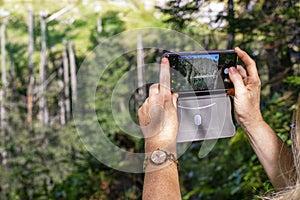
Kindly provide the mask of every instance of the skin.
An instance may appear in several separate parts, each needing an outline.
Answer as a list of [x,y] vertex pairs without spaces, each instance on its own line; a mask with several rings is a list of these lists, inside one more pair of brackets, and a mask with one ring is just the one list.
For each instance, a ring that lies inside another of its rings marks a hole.
[[[260,110],[260,93],[261,83],[255,63],[248,54],[239,48],[235,48],[236,53],[246,66],[246,69],[239,65],[236,68],[232,67],[229,70],[229,76],[234,85],[234,104],[236,119],[244,130],[253,148],[271,181],[275,189],[279,190],[294,184],[294,179],[293,156],[291,151],[264,120]],[[159,148],[172,153],[176,156],[176,138],[178,130],[178,124],[176,103],[178,95],[170,92],[170,72],[169,61],[164,57],[161,64],[160,79],[159,84],[155,84],[150,87],[149,96],[141,107],[138,112],[139,120],[145,139],[145,152],[151,152]],[[165,166],[156,170],[146,171],[144,181],[143,200],[160,199],[181,199],[177,167],[174,162],[169,161]]]
[[[178,95],[170,92],[170,68],[168,59],[163,58],[161,63],[160,78],[159,84],[153,84],[149,90],[149,96],[141,107],[138,112],[139,120],[140,125],[145,138],[145,152],[148,153],[158,149],[164,150],[175,155],[176,157],[176,138],[178,130],[177,105],[177,101]],[[177,164],[169,160],[165,165],[159,168],[155,169],[156,166],[147,166],[144,181],[143,200],[175,199],[181,199],[178,175]],[[151,171],[147,171],[150,167]]]
[[236,119],[244,130],[259,160],[263,166],[272,184],[276,190],[280,190],[286,187],[294,184],[294,179],[293,156],[291,151],[272,129],[264,120],[262,117],[260,109],[260,93],[261,83],[255,62],[250,57],[247,53],[238,48],[234,48],[239,58],[243,61],[246,66],[246,70],[241,66],[237,66],[237,68],[231,67],[229,70],[229,76],[234,85],[235,90],[234,101],[234,106],[236,114]]

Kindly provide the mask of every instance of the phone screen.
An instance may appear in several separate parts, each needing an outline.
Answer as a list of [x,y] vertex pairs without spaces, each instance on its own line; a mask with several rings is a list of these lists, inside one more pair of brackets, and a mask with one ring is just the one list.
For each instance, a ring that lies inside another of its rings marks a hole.
[[171,83],[171,91],[179,93],[186,93],[190,92],[194,93],[196,92],[223,91],[234,87],[229,78],[228,71],[229,67],[236,66],[237,60],[237,56],[234,50],[224,50],[222,51],[216,51],[194,52],[176,52],[166,53],[165,56],[169,59],[170,63]]

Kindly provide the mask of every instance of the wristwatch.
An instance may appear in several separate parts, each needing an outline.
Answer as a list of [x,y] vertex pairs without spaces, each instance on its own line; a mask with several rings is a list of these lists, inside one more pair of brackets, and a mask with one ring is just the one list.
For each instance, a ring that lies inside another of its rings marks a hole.
[[176,163],[176,164],[178,163],[176,158],[174,154],[168,152],[163,150],[158,149],[154,151],[149,155],[151,156],[146,156],[144,164],[144,171],[149,163],[153,165],[158,166],[162,165],[168,161],[168,160]]

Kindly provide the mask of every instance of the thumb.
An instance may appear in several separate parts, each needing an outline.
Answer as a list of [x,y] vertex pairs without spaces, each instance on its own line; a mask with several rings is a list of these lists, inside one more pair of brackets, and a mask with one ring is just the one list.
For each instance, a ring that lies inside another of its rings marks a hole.
[[233,83],[234,84],[235,94],[239,94],[241,91],[245,89],[244,81],[243,81],[242,77],[238,71],[235,67],[230,67],[229,70],[229,77],[230,79]]

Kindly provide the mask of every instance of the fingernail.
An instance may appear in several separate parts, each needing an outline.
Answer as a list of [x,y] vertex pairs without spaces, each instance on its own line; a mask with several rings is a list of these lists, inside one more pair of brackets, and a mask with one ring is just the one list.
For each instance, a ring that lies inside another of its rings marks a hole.
[[236,71],[235,67],[230,67],[229,70],[231,74],[235,74],[236,72]]
[[168,60],[168,59],[164,57],[164,59],[163,57],[161,62],[163,63],[161,64],[166,64]]

